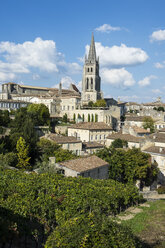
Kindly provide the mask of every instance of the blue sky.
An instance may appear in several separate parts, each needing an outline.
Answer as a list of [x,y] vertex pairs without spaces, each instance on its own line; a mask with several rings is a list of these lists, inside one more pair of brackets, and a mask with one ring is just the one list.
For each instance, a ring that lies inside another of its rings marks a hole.
[[0,0],[0,83],[12,81],[18,83],[22,83],[26,85],[32,85],[50,87],[57,86],[61,80],[64,87],[68,87],[71,81],[80,87],[81,83],[83,66],[83,58],[89,47],[92,32],[94,32],[97,56],[99,54],[100,63],[101,87],[105,97],[112,97],[127,101],[147,102],[155,100],[160,95],[165,102],[164,90],[165,92],[165,17],[164,13],[165,7],[165,0],[101,0],[59,0]]

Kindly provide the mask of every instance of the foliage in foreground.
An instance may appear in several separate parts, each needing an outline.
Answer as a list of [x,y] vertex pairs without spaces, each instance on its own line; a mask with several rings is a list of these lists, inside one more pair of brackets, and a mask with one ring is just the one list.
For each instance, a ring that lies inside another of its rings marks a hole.
[[116,247],[121,248],[138,248],[142,247],[140,243],[132,234],[130,230],[114,222],[110,218],[106,218],[98,214],[91,213],[87,216],[82,215],[76,218],[72,218],[67,221],[62,225],[57,227],[53,233],[49,237],[46,243],[45,248],[54,248],[52,247],[61,248],[65,247],[70,248],[76,247],[79,248],[83,247],[88,248],[112,248]]
[[[8,239],[8,232],[3,233],[3,230],[10,229],[15,233],[21,235],[31,235],[36,241],[43,235],[43,240],[58,227],[57,232],[66,223],[72,219],[76,218],[81,219],[81,216],[86,216],[87,219],[90,213],[100,213],[100,215],[115,215],[130,206],[138,203],[141,199],[136,188],[132,185],[124,185],[118,182],[111,180],[95,180],[88,178],[65,178],[61,175],[55,174],[39,174],[33,173],[27,174],[20,171],[6,170],[0,170],[0,207],[11,213],[4,216],[3,213],[0,217],[0,226],[4,224],[4,229],[0,230],[0,234],[4,239]],[[83,224],[82,226],[82,234],[83,232]],[[66,240],[68,234],[66,232]]]

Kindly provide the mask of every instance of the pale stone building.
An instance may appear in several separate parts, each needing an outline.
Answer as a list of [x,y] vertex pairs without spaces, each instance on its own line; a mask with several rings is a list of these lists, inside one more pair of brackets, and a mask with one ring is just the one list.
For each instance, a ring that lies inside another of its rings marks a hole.
[[156,146],[152,146],[148,148],[142,151],[151,155],[151,157],[152,163],[157,162],[159,170],[160,170],[160,173],[158,175],[158,183],[164,184],[165,186],[165,147]]
[[145,116],[126,116],[125,125],[130,126],[144,127],[143,126]]
[[101,159],[94,155],[93,156],[80,158],[78,159],[71,160],[58,163],[55,164],[56,168],[61,170],[63,174],[67,177],[69,176],[74,177],[80,176],[85,177],[90,177],[94,179],[108,179],[108,174],[109,164],[105,161]]
[[128,134],[138,137],[142,137],[147,135],[147,136],[151,134],[150,129],[145,129],[141,127],[135,126],[128,126],[124,125],[122,128],[122,134]]
[[106,124],[102,122],[82,122],[84,123],[75,124],[69,127],[68,128],[68,136],[73,136],[77,138],[84,142],[92,142],[94,141],[103,144],[105,144],[107,136],[112,133],[112,127],[111,127]]
[[6,110],[10,111],[12,110],[16,110],[22,107],[27,107],[29,103],[28,103],[24,101],[18,100],[8,99],[4,100],[6,99],[0,99],[0,109],[2,110]]
[[112,126],[114,130],[118,130],[120,126],[120,108],[117,106],[111,106],[108,108],[98,108],[100,109],[95,108],[89,109],[85,108],[81,108],[74,110],[69,110],[71,111],[65,110],[61,111],[61,117],[65,114],[67,114],[67,116],[70,120],[74,120],[77,122],[79,118],[84,122],[103,122],[107,124]]

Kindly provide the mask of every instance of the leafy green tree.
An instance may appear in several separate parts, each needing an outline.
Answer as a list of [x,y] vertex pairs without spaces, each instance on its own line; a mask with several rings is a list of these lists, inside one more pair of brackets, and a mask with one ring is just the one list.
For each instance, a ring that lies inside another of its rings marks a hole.
[[95,122],[98,122],[98,116],[99,115],[95,114]]
[[17,140],[21,137],[23,137],[25,139],[26,143],[29,147],[29,155],[32,159],[31,158],[31,163],[35,163],[34,162],[37,156],[37,153],[36,144],[38,140],[38,136],[35,130],[34,125],[35,127],[34,120],[30,117],[33,117],[27,112],[27,108],[21,108],[16,112],[14,121],[12,123],[12,127],[9,138],[10,140],[10,145],[11,151],[12,151],[16,152],[16,148]]
[[161,106],[157,108],[157,111],[161,111],[164,112],[164,110],[165,112],[164,107]]
[[0,110],[0,126],[9,127],[11,122],[11,120],[9,115],[9,111],[7,110]]
[[39,156],[44,156],[45,159],[47,159],[52,156],[54,156],[54,152],[60,148],[60,147],[61,146],[56,143],[47,139],[43,138],[41,138],[40,141],[37,142],[37,148],[39,152]]
[[77,156],[71,151],[60,148],[54,151],[54,155],[56,159],[56,162],[61,162],[67,160],[69,160],[77,158]]
[[76,116],[74,112],[73,117],[74,123],[76,119]]
[[150,160],[150,155],[142,152],[141,153],[140,149],[133,148],[126,151],[122,149],[116,149],[111,146],[112,147],[102,149],[96,153],[97,156],[103,159],[109,163],[109,178],[123,183],[134,183],[137,181],[135,180],[140,180],[143,184],[147,185],[151,185],[152,183],[156,178],[159,171],[157,166],[156,165],[151,163]]
[[100,99],[98,100],[94,103],[94,107],[106,107],[106,101],[104,99]]
[[65,113],[62,118],[62,122],[67,123],[68,122],[68,118],[66,113]]
[[49,125],[50,123],[50,118],[49,109],[43,104],[29,104],[27,108],[27,112],[33,120],[35,125],[37,126],[44,125]]
[[6,167],[10,166],[14,167],[16,166],[18,161],[17,158],[17,154],[13,152],[11,152],[4,154],[0,154],[0,166],[2,167]]
[[90,122],[90,114],[88,114],[88,122]]
[[153,117],[147,116],[145,117],[144,118],[143,123],[143,127],[144,129],[148,129],[149,128],[151,133],[153,133],[155,130],[154,124],[154,120],[151,118]]
[[16,148],[17,150],[18,162],[17,167],[20,168],[24,169],[28,167],[31,164],[29,163],[30,157],[28,157],[28,146],[27,146],[25,141],[21,136],[17,142]]
[[93,107],[94,104],[93,101],[89,101],[88,104],[89,107]]
[[119,139],[115,139],[112,143],[111,146],[115,148],[121,148],[128,147],[128,142],[124,140]]

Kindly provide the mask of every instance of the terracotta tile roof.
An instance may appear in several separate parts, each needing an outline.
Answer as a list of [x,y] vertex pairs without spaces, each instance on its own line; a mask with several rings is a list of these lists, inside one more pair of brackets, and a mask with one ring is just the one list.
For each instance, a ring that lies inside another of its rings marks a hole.
[[67,161],[58,163],[60,164],[60,165],[68,168],[75,171],[79,172],[83,172],[91,170],[97,168],[107,165],[108,165],[108,163],[98,157],[94,155],[95,156],[85,157],[81,158]]
[[133,126],[131,127],[135,130],[134,131],[140,134],[146,133],[150,133],[150,131],[143,128],[141,127]]
[[104,145],[96,142],[83,142],[83,145],[85,149],[96,148],[104,148]]
[[160,142],[165,143],[165,133],[154,133],[149,136],[152,140],[153,139],[154,142]]
[[132,121],[143,122],[145,117],[147,116],[126,116],[126,121]]
[[152,146],[142,151],[150,153],[155,153],[165,155],[165,148],[163,147],[156,146]]
[[58,144],[73,143],[82,143],[82,141],[76,139],[75,137],[71,136],[65,136],[53,134],[51,133],[52,134],[48,134],[44,137],[42,137],[53,141],[57,143]]
[[106,138],[109,139],[113,139],[111,140],[120,139],[125,140],[129,142],[139,143],[145,139],[142,137],[136,137],[132,135],[128,134],[114,133],[112,134],[111,134]]
[[112,127],[109,126],[103,122],[82,122],[80,123],[74,124],[71,126],[67,128],[79,129],[92,130],[113,130]]
[[158,131],[161,133],[165,133],[165,128],[163,128]]

